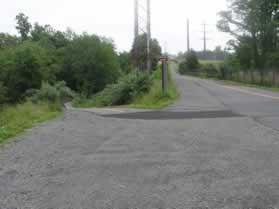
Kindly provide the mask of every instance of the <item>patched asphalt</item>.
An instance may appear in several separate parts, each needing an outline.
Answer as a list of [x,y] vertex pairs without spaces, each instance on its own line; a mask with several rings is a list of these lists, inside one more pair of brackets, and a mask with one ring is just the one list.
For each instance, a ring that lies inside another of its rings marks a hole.
[[[174,74],[181,95],[181,99],[163,111],[144,112],[140,113],[127,111],[101,110],[98,114],[89,110],[67,110],[64,116],[53,121],[37,126],[0,149],[0,209],[131,209],[207,208],[212,209],[251,209],[279,208],[279,138],[278,125],[279,101],[267,98],[248,94],[223,87],[216,82],[181,76]],[[278,96],[273,93],[252,89],[253,91]]]
[[151,111],[147,112],[142,112],[130,113],[110,114],[104,115],[104,117],[118,118],[121,119],[131,119],[152,120],[175,120],[194,119],[199,119],[220,118],[224,118],[241,117],[241,115],[234,113],[231,111],[201,111],[189,112],[191,111],[183,112],[163,111]]

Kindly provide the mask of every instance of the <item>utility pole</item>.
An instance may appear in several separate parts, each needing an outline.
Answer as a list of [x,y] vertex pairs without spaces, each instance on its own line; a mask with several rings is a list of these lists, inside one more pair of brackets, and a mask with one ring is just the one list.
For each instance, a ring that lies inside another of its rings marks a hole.
[[190,28],[189,23],[189,19],[187,19],[187,52],[191,51],[190,50],[190,37],[189,26]]
[[147,8],[147,70],[150,71],[151,71],[151,54],[150,56],[151,52],[151,7],[150,0],[146,0],[147,6],[146,4]]
[[204,23],[203,26],[203,35],[204,49],[204,54],[206,52],[207,48],[207,36],[206,27],[206,23]]
[[[136,37],[143,33],[145,36],[146,34],[146,42],[147,46],[146,51],[147,56],[146,59],[146,66],[145,66],[148,71],[151,71],[151,25],[151,0],[145,0],[143,1],[147,3],[144,5],[142,5],[142,1],[136,0],[134,0],[134,6],[135,20],[134,27],[135,25],[134,31],[135,35],[135,39],[136,41]],[[144,11],[144,15],[140,12]],[[141,21],[139,23],[139,19],[143,21]],[[141,24],[141,23],[145,25],[144,26],[142,25]],[[141,10],[138,9],[141,8]]]
[[134,10],[135,18],[134,22],[135,20],[134,25],[134,33],[135,39],[139,34],[139,11],[138,13],[139,9],[138,0],[134,0]]

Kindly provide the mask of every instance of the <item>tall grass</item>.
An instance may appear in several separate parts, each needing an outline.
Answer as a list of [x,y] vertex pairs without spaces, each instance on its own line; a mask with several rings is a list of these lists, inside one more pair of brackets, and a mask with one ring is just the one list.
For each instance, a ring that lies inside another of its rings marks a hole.
[[224,62],[225,61],[215,60],[199,60],[200,64],[203,65],[209,65],[210,64],[217,68],[221,66]]
[[34,104],[30,102],[19,104],[14,106],[4,107],[0,110],[0,143],[2,143],[8,139],[15,136],[20,133],[24,132],[25,130],[30,128],[36,124],[53,118],[59,115],[61,112],[56,105],[51,105],[47,103]]
[[[166,107],[175,101],[178,97],[179,96],[177,90],[176,86],[172,78],[172,75],[169,69],[168,74],[168,88],[165,96],[162,93],[162,76],[161,69],[159,68],[155,71],[154,76],[154,80],[150,90],[147,94],[138,97],[134,99],[130,107],[136,108],[151,109],[160,109]],[[173,69],[171,70],[176,70],[177,66],[176,64],[172,63],[170,63],[169,68]]]

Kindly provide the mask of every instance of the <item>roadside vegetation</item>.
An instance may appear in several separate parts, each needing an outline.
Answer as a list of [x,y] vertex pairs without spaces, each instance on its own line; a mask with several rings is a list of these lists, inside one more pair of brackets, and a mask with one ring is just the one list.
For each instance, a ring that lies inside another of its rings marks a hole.
[[61,111],[55,105],[46,103],[35,104],[30,102],[25,102],[27,103],[10,106],[4,107],[0,110],[0,143],[2,143],[8,139],[8,138],[13,137],[22,132],[30,128],[34,125],[54,118],[60,115]]
[[168,75],[168,89],[166,95],[162,95],[162,75],[160,66],[158,66],[156,70],[151,75],[145,72],[141,72],[135,71],[122,78],[115,84],[107,86],[104,90],[93,96],[89,99],[85,98],[79,98],[75,99],[74,104],[75,107],[87,108],[94,107],[107,107],[124,105],[130,107],[134,108],[151,109],[160,109],[166,107],[177,99],[178,95],[176,87],[171,74],[169,70]]
[[176,70],[177,66],[175,63],[171,63],[169,67],[168,76],[168,87],[166,95],[162,95],[162,73],[160,68],[158,67],[156,71],[154,72],[152,86],[151,84],[150,91],[146,94],[137,96],[132,102],[129,107],[148,109],[160,109],[166,107],[171,104],[176,100],[178,99],[179,95],[177,91],[176,85],[173,80],[172,77],[170,70]]
[[119,79],[117,83],[109,85],[102,91],[94,95],[90,98],[77,98],[74,102],[74,107],[84,107],[82,108],[91,107],[96,107],[115,106],[129,104],[133,99],[139,95],[145,94],[149,91],[152,83],[152,76],[151,76],[145,72],[140,72],[134,71],[120,79]]
[[88,33],[78,34],[71,30],[61,31],[55,29],[49,25],[32,24],[27,16],[21,13],[16,16],[16,26],[19,36],[12,35],[0,32],[0,143],[8,138],[16,135],[38,123],[57,116],[62,112],[64,103],[72,101],[79,107],[99,107],[131,104],[134,100],[147,94],[153,89],[154,72],[157,68],[159,58],[161,54],[161,47],[156,39],[151,39],[151,58],[152,72],[147,72],[147,38],[146,34],[138,36],[134,41],[131,51],[120,53],[116,52],[113,40]]
[[[273,90],[279,87],[279,40],[278,36],[279,16],[279,5],[277,0],[253,0],[249,1],[241,0],[233,0],[228,2],[229,6],[227,10],[219,13],[220,19],[216,27],[221,31],[229,34],[234,38],[228,42],[228,46],[224,57],[223,62],[207,61],[201,61],[192,66],[190,64],[201,56],[193,51],[185,54],[180,54],[179,61],[180,65],[179,72],[185,74],[202,77],[232,81],[235,83],[242,83],[245,85],[251,85],[255,87],[259,87]],[[190,54],[195,56],[189,59]]]

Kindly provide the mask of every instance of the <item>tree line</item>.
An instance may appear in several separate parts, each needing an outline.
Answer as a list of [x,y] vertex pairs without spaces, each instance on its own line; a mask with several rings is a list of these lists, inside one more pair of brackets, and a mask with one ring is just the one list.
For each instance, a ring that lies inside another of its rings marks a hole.
[[[223,32],[230,34],[233,38],[226,44],[228,45],[226,51],[223,51],[224,59],[224,63],[210,63],[205,65],[199,63],[198,58],[201,60],[203,59],[200,52],[196,53],[193,51],[183,55],[180,63],[180,72],[185,73],[194,73],[205,76],[216,77],[223,79],[229,79],[258,84],[263,85],[278,85],[277,71],[279,72],[279,0],[228,0],[228,9],[220,12],[219,13],[220,18],[217,24],[218,29]],[[205,56],[210,56],[210,53],[204,53]],[[220,49],[216,49],[215,52],[220,51]]]
[[[118,53],[115,48],[113,41],[108,38],[86,33],[78,34],[72,30],[60,31],[55,29],[49,25],[41,25],[38,23],[31,24],[27,16],[21,13],[16,16],[16,26],[19,36],[12,35],[7,33],[0,33],[0,104],[7,103],[16,103],[24,100],[30,93],[43,87],[53,87],[62,82],[68,88],[80,95],[87,98],[103,90],[106,86],[117,82],[122,77],[126,76],[137,68],[142,70],[146,69],[146,53],[144,40],[146,39],[146,35],[139,36],[134,42],[132,50],[129,52]],[[155,67],[162,50],[155,38],[151,43],[152,49],[152,66]],[[50,95],[50,92],[45,93]]]
[[235,38],[227,43],[235,53],[233,59],[239,68],[248,69],[254,68],[259,70],[262,72],[268,68],[278,68],[279,66],[279,4],[278,0],[228,0],[229,5],[228,9],[219,13],[220,17],[217,26],[220,31],[228,33]]

